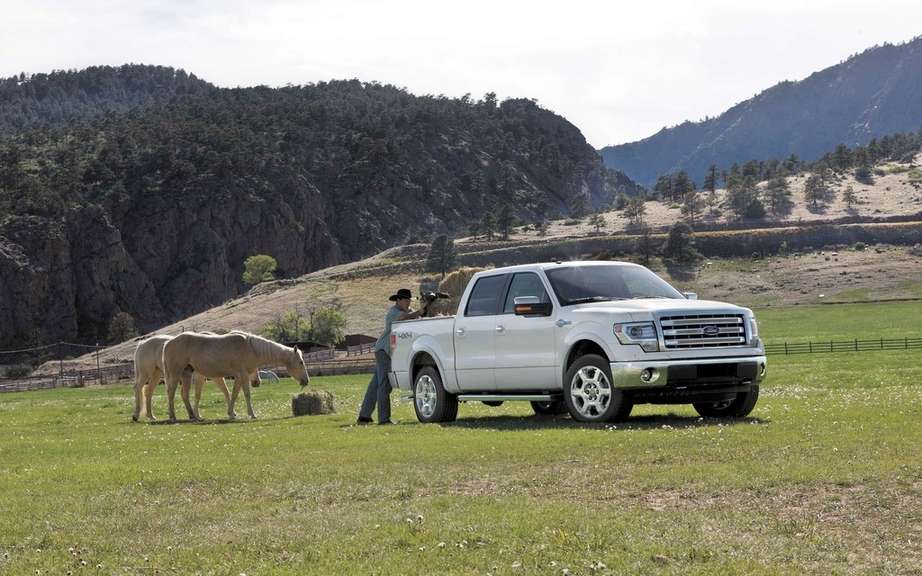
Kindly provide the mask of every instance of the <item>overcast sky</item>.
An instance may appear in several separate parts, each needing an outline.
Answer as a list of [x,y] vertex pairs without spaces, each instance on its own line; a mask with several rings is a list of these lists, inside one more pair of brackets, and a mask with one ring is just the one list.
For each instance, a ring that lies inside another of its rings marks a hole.
[[780,0],[760,2],[722,0],[617,2],[468,0],[464,2],[378,0],[294,1],[119,0],[103,1],[0,0],[0,76],[128,62],[174,66],[221,86],[282,85],[350,78],[394,84],[418,94],[481,95],[492,90],[501,97],[529,97],[574,122],[595,147],[641,139],[668,125],[713,116],[784,79],[797,80],[875,44],[904,42],[922,33],[922,0]]

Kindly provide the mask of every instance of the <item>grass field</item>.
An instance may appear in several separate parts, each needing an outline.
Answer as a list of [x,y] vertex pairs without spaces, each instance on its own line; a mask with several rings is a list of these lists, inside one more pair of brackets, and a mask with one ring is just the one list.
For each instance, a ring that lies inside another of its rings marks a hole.
[[[628,423],[605,426],[576,425],[567,418],[537,419],[524,404],[462,405],[458,422],[442,426],[417,424],[407,403],[395,407],[396,427],[352,427],[366,376],[315,378],[313,384],[337,395],[338,415],[290,418],[289,398],[298,386],[288,381],[253,391],[260,420],[221,424],[131,424],[131,391],[125,386],[0,395],[0,574],[475,574],[922,574],[922,354],[917,351],[770,358],[770,375],[751,418],[726,422],[699,419],[690,407],[637,407]],[[797,307],[759,311],[764,337],[776,342],[795,332],[799,339],[920,334],[921,302],[881,305]],[[222,413],[220,395],[209,386],[203,415],[215,417]],[[161,386],[154,409],[165,413]]]

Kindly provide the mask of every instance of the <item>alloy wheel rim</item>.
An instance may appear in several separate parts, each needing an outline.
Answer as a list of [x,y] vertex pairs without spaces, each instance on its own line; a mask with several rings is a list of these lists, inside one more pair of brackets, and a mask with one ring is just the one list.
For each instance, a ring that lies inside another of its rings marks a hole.
[[609,381],[603,371],[594,366],[586,366],[577,371],[570,383],[570,396],[577,411],[581,416],[591,419],[599,419],[608,408],[611,401],[612,391]]
[[417,380],[414,394],[416,406],[419,413],[425,417],[430,417],[435,410],[437,401],[437,396],[435,384],[431,377],[427,375],[423,375]]

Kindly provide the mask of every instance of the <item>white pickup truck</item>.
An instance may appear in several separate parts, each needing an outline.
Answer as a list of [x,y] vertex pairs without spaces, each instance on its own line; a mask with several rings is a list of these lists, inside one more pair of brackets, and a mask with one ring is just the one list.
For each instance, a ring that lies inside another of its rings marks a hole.
[[480,272],[471,279],[459,304],[457,315],[395,322],[391,331],[392,385],[413,399],[416,415],[421,422],[442,422],[456,419],[459,401],[479,401],[494,406],[510,400],[528,400],[537,414],[569,413],[573,419],[589,423],[626,419],[635,403],[674,404],[691,403],[702,417],[743,417],[751,412],[759,396],[759,385],[766,373],[766,358],[752,310],[725,303],[697,300],[693,293],[681,293],[645,267],[630,263],[578,261],[513,266]]

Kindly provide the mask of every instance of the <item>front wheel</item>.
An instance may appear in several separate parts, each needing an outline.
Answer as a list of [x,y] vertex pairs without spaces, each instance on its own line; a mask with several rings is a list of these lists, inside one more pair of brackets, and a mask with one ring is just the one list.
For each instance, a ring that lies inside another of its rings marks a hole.
[[436,368],[431,366],[426,366],[420,370],[414,383],[414,407],[418,420],[423,423],[444,422],[454,421],[457,417],[458,403],[457,397],[445,391],[439,374]]
[[695,410],[703,417],[732,418],[739,418],[744,417],[751,413],[759,397],[759,385],[752,385],[748,391],[744,392],[738,392],[733,400],[728,400],[716,402],[702,402],[692,403]]
[[595,422],[618,421],[626,419],[632,408],[632,404],[623,391],[613,387],[610,366],[606,359],[597,355],[588,354],[578,358],[568,370],[564,384],[564,400],[571,417],[581,422]]

